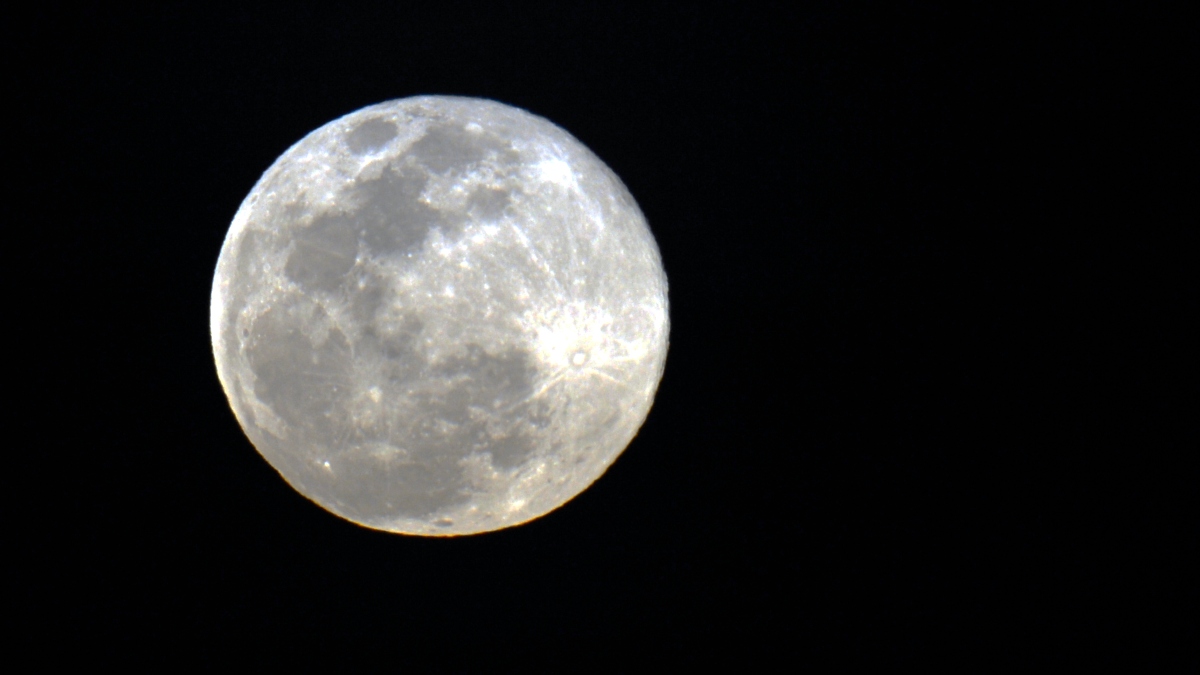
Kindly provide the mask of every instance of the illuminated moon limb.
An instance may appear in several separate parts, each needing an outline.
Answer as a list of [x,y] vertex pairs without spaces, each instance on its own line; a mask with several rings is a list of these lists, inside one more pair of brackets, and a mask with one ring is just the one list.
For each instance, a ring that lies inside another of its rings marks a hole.
[[257,450],[299,492],[334,513],[368,527],[410,534],[455,535],[489,531],[529,521],[559,507],[597,479],[631,441],[647,415],[663,371],[668,337],[667,284],[656,243],[637,205],[617,177],[581,143],[547,120],[493,101],[451,97],[414,97],[367,107],[323,126],[289,149],[266,172],[236,213],[220,254],[213,285],[211,329],[218,374],[238,420]]

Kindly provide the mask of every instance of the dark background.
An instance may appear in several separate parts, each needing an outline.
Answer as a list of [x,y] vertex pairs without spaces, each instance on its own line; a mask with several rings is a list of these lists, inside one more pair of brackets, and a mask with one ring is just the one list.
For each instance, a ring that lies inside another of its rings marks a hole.
[[[202,661],[241,641],[284,655],[331,655],[352,668],[377,650],[407,668],[430,646],[451,658],[533,659],[571,648],[558,669],[634,647],[701,664],[712,655],[787,656],[795,664],[918,657],[970,645],[976,660],[1034,663],[1093,644],[1104,657],[1145,653],[1132,628],[1152,626],[1157,653],[1190,631],[1171,611],[1194,607],[1194,573],[1169,584],[1168,568],[1196,551],[1195,529],[1167,516],[1187,511],[1181,457],[1197,449],[1193,284],[1183,274],[1195,253],[1180,197],[1198,185],[1183,136],[1185,88],[1170,80],[1185,57],[1183,21],[1135,14],[1107,2],[1064,14],[898,2],[871,11],[821,3],[709,6],[398,3],[386,10],[298,1],[283,9],[210,9],[208,3],[172,3],[168,8],[78,10],[41,3],[30,19],[5,26],[14,126],[9,163],[22,177],[8,206],[10,232],[35,232],[37,247],[10,244],[14,265],[29,265],[14,312],[37,328],[20,336],[51,356],[16,357],[13,371],[34,384],[18,423],[35,434],[14,448],[15,556],[28,565],[9,584],[27,630],[105,655],[141,655],[160,645]],[[595,486],[549,516],[511,530],[445,541],[384,534],[343,522],[297,495],[256,453],[236,424],[216,377],[207,330],[213,266],[232,216],[261,173],[303,134],[367,104],[418,94],[487,96],[559,123],[609,164],[638,200],[658,241],[670,282],[671,349],[656,403],[638,438]]]

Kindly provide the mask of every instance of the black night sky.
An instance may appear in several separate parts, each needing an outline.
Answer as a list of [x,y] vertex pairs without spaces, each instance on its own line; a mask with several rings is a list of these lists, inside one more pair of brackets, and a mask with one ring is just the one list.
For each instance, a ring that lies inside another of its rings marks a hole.
[[[1068,658],[1085,642],[1131,658],[1140,648],[1122,639],[1133,616],[1152,623],[1161,647],[1186,636],[1185,626],[1162,618],[1196,586],[1151,581],[1196,547],[1195,530],[1159,516],[1186,511],[1179,463],[1196,449],[1195,279],[1186,280],[1183,193],[1196,193],[1196,169],[1174,170],[1184,118],[1165,67],[1182,59],[1183,29],[1098,2],[1088,15],[1027,15],[1004,6],[891,3],[872,11],[831,3],[688,4],[391,2],[384,8],[298,1],[275,11],[178,2],[144,10],[37,5],[32,18],[3,28],[10,74],[10,174],[23,175],[7,205],[10,232],[31,231],[38,247],[8,244],[24,273],[8,328],[29,344],[12,377],[34,383],[11,448],[18,524],[9,545],[26,570],[9,582],[26,630],[108,657],[141,657],[165,648],[177,660],[215,661],[236,645],[258,646],[264,657],[313,654],[360,670],[382,653],[398,668],[564,670],[633,650],[683,667],[719,656],[786,659],[793,665],[906,662],[965,645],[980,662],[1019,665]],[[520,528],[440,541],[379,533],[339,520],[297,494],[255,453],[230,410],[215,373],[207,326],[212,270],[232,216],[263,170],[308,131],[365,105],[422,93],[489,97],[551,119],[585,143],[620,176],[641,206],[657,239],[669,279],[672,329],[666,371],[654,408],[636,441],[595,485],[560,510]]]

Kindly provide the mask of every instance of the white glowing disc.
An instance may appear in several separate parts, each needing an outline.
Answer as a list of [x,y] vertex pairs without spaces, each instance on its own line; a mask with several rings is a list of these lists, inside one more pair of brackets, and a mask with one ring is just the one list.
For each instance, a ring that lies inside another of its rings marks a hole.
[[218,374],[242,428],[258,450],[296,490],[335,514],[369,527],[411,534],[448,535],[484,532],[532,520],[564,504],[596,480],[632,440],[650,409],[663,370],[668,338],[667,284],[657,247],[642,214],[621,181],[581,143],[549,121],[512,107],[481,99],[430,96],[402,99],[368,107],[320,127],[291,148],[268,169],[235,215],[216,266],[211,305],[211,331]]

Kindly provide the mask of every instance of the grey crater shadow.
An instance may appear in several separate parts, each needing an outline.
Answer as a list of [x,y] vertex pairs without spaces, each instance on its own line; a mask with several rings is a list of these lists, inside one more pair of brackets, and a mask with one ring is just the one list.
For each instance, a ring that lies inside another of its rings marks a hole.
[[[471,454],[488,454],[494,467],[508,470],[523,464],[535,451],[537,426],[547,422],[530,399],[538,372],[529,353],[515,348],[491,354],[477,345],[467,345],[464,353],[433,365],[423,360],[413,345],[423,326],[411,316],[382,338],[370,324],[353,346],[335,329],[319,348],[293,324],[293,317],[273,308],[256,320],[254,333],[274,338],[255,340],[246,352],[255,378],[254,395],[287,422],[301,430],[308,445],[331,448],[338,472],[333,476],[312,464],[301,466],[286,462],[326,487],[323,492],[344,516],[377,523],[395,516],[421,518],[469,502],[473,494],[462,463]],[[382,387],[383,423],[367,429],[355,421],[357,411],[345,394],[351,389],[355,362],[378,374]]]
[[510,144],[499,139],[493,135],[485,132],[474,134],[457,125],[441,124],[430,128],[410,149],[409,153],[430,170],[440,174],[455,168],[465,168],[486,158],[491,151],[497,153],[510,162],[516,162],[517,156]]
[[309,338],[299,330],[294,319],[287,316],[284,310],[271,308],[255,319],[252,335],[263,336],[253,340],[245,353],[251,370],[255,374],[254,395],[260,401],[266,404],[282,419],[315,435],[327,443],[331,438],[321,431],[328,426],[316,423],[332,408],[349,378],[351,363],[350,347],[342,333],[334,328],[322,346],[316,348]]
[[399,131],[395,124],[386,120],[375,118],[361,123],[347,135],[346,140],[347,147],[355,154],[362,154],[379,148],[398,135]]
[[[478,188],[469,196],[466,213],[451,213],[434,209],[420,200],[428,181],[428,171],[444,173],[452,169],[466,170],[494,152],[511,164],[518,158],[510,145],[486,134],[474,135],[457,126],[442,125],[433,127],[411,147],[404,157],[390,161],[377,178],[358,181],[345,190],[342,202],[361,205],[356,209],[333,211],[317,215],[311,225],[294,231],[294,248],[285,265],[286,276],[307,291],[333,291],[343,284],[355,264],[361,242],[369,254],[385,256],[405,255],[418,251],[432,230],[440,227],[450,238],[460,233],[469,215],[488,220],[498,218],[510,201],[509,195],[501,190]],[[365,151],[388,141],[398,133],[393,123],[376,119],[362,123],[350,133],[346,143],[353,150]]]
[[[537,448],[529,427],[523,423],[497,425],[497,420],[526,416],[536,371],[527,354],[516,349],[492,355],[476,345],[469,345],[466,354],[434,366],[411,363],[416,353],[398,354],[407,348],[402,344],[376,347],[383,362],[398,365],[386,375],[385,401],[405,397],[408,410],[403,418],[395,415],[380,433],[360,438],[346,449],[345,461],[337,463],[348,469],[329,485],[331,494],[345,512],[371,523],[397,517],[425,518],[471,501],[473,494],[463,463],[471,454],[489,454],[493,465],[502,469],[520,466]],[[418,381],[450,382],[446,388],[407,390],[416,377]],[[395,454],[374,451],[382,444],[403,451]],[[349,409],[340,416],[349,417]]]

